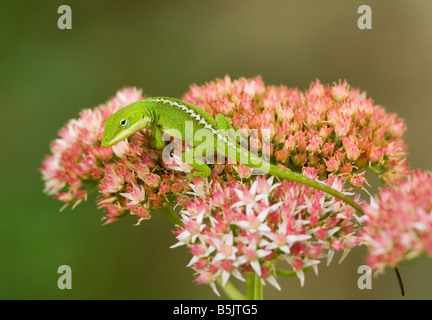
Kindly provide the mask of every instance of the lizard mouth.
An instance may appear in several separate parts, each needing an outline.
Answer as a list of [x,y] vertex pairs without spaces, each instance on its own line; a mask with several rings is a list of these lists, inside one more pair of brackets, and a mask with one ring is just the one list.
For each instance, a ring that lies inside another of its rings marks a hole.
[[102,147],[105,148],[112,146],[110,145],[108,139],[102,139],[101,144]]
[[129,132],[124,131],[117,134],[112,137],[109,137],[103,136],[101,143],[101,146],[105,148],[106,148],[110,147],[127,138],[130,134]]
[[101,142],[101,146],[104,148],[107,148],[115,144],[115,142],[109,140],[105,138],[105,140],[104,138]]
[[122,133],[111,139],[105,138],[103,138],[101,142],[101,146],[105,148],[110,147],[127,138],[130,135],[127,133]]

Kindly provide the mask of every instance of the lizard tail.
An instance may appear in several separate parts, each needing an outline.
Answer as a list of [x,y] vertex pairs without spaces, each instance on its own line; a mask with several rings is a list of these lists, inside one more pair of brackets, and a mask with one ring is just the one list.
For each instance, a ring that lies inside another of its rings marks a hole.
[[360,205],[356,202],[350,197],[328,186],[321,182],[312,179],[295,172],[285,169],[279,167],[271,164],[270,166],[269,173],[270,174],[280,178],[300,183],[314,188],[320,190],[337,198],[343,201],[364,215],[364,212]]

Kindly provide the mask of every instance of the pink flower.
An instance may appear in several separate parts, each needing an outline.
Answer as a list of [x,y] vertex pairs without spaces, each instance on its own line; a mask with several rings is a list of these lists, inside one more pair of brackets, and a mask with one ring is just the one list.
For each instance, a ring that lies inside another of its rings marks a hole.
[[380,190],[379,197],[371,199],[371,203],[364,205],[365,216],[361,236],[362,243],[368,247],[369,251],[367,262],[371,267],[381,271],[387,266],[395,267],[403,261],[416,257],[422,254],[432,256],[432,173],[418,170],[414,172],[398,185]]
[[355,161],[360,157],[361,151],[359,147],[359,145],[356,138],[352,135],[349,136],[341,138],[346,151],[346,155],[349,160]]
[[338,84],[334,84],[331,89],[331,97],[338,101],[342,101],[348,97],[350,93],[350,89],[349,86],[345,80],[342,84],[339,80],[339,82]]
[[252,169],[242,164],[241,164],[237,166],[234,166],[234,168],[238,174],[241,179],[245,178],[249,178],[252,174]]
[[338,135],[339,137],[343,137],[347,135],[350,130],[352,122],[353,122],[351,116],[345,115],[344,116],[343,114],[339,116],[336,122],[335,131]]
[[215,275],[210,272],[203,271],[205,272],[200,272],[199,271],[198,276],[195,277],[194,281],[198,284],[209,284],[212,288],[216,295],[217,293],[218,297],[220,295],[218,291],[214,282],[216,279]]
[[365,172],[363,172],[359,174],[353,174],[350,180],[351,185],[355,187],[361,187],[366,180],[364,177]]
[[130,206],[131,205],[135,205],[145,200],[145,191],[142,185],[139,187],[132,183],[132,187],[128,187],[126,190],[130,192],[124,193],[119,193],[119,195],[120,195],[130,200],[132,200],[126,205]]
[[340,166],[340,162],[337,157],[331,157],[327,160],[324,159],[324,161],[328,171],[331,172],[336,172],[338,171]]

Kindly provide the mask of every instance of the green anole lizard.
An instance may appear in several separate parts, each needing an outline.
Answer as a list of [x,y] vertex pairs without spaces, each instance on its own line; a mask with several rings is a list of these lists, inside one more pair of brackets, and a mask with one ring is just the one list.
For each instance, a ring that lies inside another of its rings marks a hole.
[[[244,148],[227,132],[234,129],[231,124],[223,114],[218,114],[215,120],[201,108],[177,99],[165,97],[153,97],[137,101],[119,110],[106,119],[104,133],[101,143],[101,147],[109,147],[118,143],[133,134],[145,128],[152,131],[154,138],[150,141],[150,145],[155,148],[161,149],[165,147],[166,143],[163,139],[162,131],[167,132],[175,137],[184,141],[194,147],[182,153],[182,160],[198,171],[188,175],[189,180],[195,177],[208,177],[211,173],[210,167],[195,154],[206,156],[222,155],[236,162],[241,163],[248,167],[261,169],[266,168],[265,173],[284,179],[294,181],[323,191],[345,202],[363,214],[362,208],[350,197],[322,183],[292,171],[278,167],[255,155]],[[203,137],[203,132],[206,137],[212,137],[203,141],[195,138],[197,131],[201,130],[199,136]],[[197,151],[204,151],[204,153],[198,153]],[[185,123],[189,123],[188,128]]]

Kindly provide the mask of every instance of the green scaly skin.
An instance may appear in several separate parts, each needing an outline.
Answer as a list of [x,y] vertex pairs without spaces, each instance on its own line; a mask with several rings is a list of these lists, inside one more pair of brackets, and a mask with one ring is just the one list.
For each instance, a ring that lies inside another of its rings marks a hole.
[[[241,163],[251,168],[255,168],[271,175],[284,179],[300,183],[325,192],[345,202],[363,214],[362,208],[348,196],[322,183],[299,174],[276,166],[249,152],[238,143],[236,138],[229,134],[234,129],[224,115],[218,113],[216,120],[200,108],[180,100],[166,97],[154,97],[137,101],[119,110],[107,118],[101,147],[109,147],[125,139],[131,135],[145,128],[152,131],[154,138],[150,143],[151,146],[160,149],[165,147],[166,143],[162,138],[162,131],[186,142],[194,148],[182,153],[182,160],[198,170],[188,176],[189,180],[195,177],[208,177],[211,173],[210,167],[203,161],[194,156],[197,154],[209,157],[216,155],[222,155],[237,163]],[[205,136],[206,140],[198,139],[196,135],[197,131],[199,136]]]

